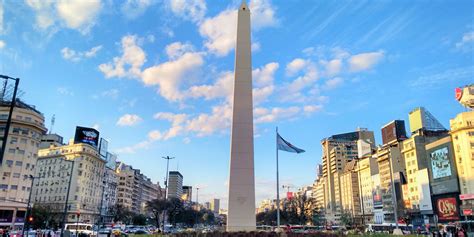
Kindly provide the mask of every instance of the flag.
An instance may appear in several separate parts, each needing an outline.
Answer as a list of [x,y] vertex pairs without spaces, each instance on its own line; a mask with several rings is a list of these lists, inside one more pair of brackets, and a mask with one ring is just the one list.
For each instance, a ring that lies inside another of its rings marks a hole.
[[301,153],[305,152],[305,150],[298,148],[293,145],[285,140],[277,133],[277,146],[278,150],[281,150],[289,152],[297,153]]

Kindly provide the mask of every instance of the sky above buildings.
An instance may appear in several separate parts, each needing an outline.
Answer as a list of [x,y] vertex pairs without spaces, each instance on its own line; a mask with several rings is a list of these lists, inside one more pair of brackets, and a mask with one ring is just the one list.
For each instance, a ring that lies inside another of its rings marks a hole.
[[[96,127],[109,142],[109,149],[118,154],[119,159],[139,169],[154,181],[163,183],[166,167],[162,155],[177,157],[169,163],[172,170],[178,169],[184,175],[184,184],[200,187],[198,200],[203,201],[216,197],[226,206],[227,184],[229,161],[229,140],[237,8],[241,1],[212,1],[194,0],[166,1],[140,0],[118,1],[18,1],[0,0],[0,74],[21,78],[22,99],[44,112],[48,129],[53,115],[57,118],[53,130],[67,139],[72,138],[76,125]],[[394,119],[408,119],[408,112],[418,106],[425,106],[445,127],[449,127],[449,119],[464,110],[454,99],[454,88],[474,82],[474,5],[472,1],[276,1],[263,0],[250,2],[252,21],[255,141],[255,165],[257,201],[275,197],[275,129],[276,125],[284,138],[308,152],[302,154],[280,153],[280,184],[293,186],[293,192],[298,187],[311,184],[315,178],[315,166],[321,162],[320,139],[334,134],[352,131],[359,127],[373,129],[380,144],[380,127]]]

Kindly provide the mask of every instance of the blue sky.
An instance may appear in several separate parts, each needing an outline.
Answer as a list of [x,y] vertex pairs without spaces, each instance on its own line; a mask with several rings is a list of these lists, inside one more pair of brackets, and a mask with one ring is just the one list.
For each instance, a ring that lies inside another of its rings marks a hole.
[[[183,174],[185,184],[200,187],[200,202],[216,197],[226,204],[232,89],[236,11],[239,1],[209,1],[197,0],[175,1],[132,0],[126,1],[0,1],[0,73],[21,78],[22,98],[44,113],[48,126],[52,115],[57,116],[53,131],[68,139],[72,137],[76,125],[98,127],[102,136],[109,139],[109,148],[119,155],[119,159],[139,169],[153,180],[163,182],[165,173],[165,161],[160,157],[168,155],[176,157],[169,165]],[[281,153],[280,183],[297,187],[311,184],[315,178],[315,167],[321,160],[320,140],[332,134],[352,131],[360,126],[374,131],[380,143],[380,127],[394,119],[407,119],[409,110],[423,105],[448,128],[450,119],[464,109],[454,100],[454,88],[474,82],[474,3],[469,1],[251,1],[252,22],[255,137],[255,164],[257,201],[275,196],[275,129],[277,125],[283,137],[308,152],[301,154]]]

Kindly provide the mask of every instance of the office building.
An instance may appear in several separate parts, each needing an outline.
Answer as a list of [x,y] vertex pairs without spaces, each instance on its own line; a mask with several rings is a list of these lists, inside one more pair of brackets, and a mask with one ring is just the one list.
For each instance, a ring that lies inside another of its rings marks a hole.
[[215,213],[217,214],[219,213],[220,205],[220,200],[218,199],[212,199],[210,202],[210,210]]
[[[460,198],[462,202],[461,211],[462,214],[471,212],[472,208],[474,205],[474,171],[473,173],[474,165],[474,111],[471,111],[459,113],[455,118],[450,120],[452,143],[454,150],[455,161],[459,178]],[[446,150],[438,152],[438,157],[446,157]],[[451,199],[452,203],[458,199]]]
[[374,223],[374,188],[375,190],[373,176],[379,174],[377,160],[371,152],[359,158],[356,168],[358,175],[359,185],[361,204],[361,214],[364,219],[364,223]]
[[340,184],[341,200],[342,212],[351,215],[355,223],[363,224],[362,223],[361,215],[362,216],[360,199],[359,184],[359,179],[357,167],[357,160],[352,160],[345,165],[343,172],[340,176]]
[[[31,106],[17,99],[12,115],[11,125],[9,131],[3,159],[0,169],[0,228],[8,227],[14,229],[22,227],[26,212],[27,204],[31,189],[32,181],[31,177],[33,177],[37,160],[38,147],[42,137],[46,131],[43,114]],[[0,103],[0,135],[3,139],[10,108],[10,102],[1,100]]]
[[182,174],[178,171],[171,171],[169,172],[168,185],[168,197],[166,198],[178,198],[180,199],[183,193],[183,178]]
[[187,202],[191,202],[192,200],[192,186],[183,186],[182,188],[183,192],[182,199],[183,200]]
[[358,153],[357,140],[363,140],[370,144],[375,144],[375,141],[373,132],[366,129],[358,129],[357,131],[353,132],[335,135],[324,139],[321,141],[322,147],[322,157],[323,165],[322,169],[325,182],[324,196],[325,202],[325,216],[327,221],[329,222],[338,224],[342,209],[341,203],[340,182],[340,177],[346,164],[349,162],[358,158]]

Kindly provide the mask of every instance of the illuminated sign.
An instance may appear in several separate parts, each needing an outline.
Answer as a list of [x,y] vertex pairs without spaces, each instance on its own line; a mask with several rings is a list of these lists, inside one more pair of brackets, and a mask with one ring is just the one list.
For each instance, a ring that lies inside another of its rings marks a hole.
[[438,149],[430,153],[430,158],[432,170],[433,178],[436,179],[451,176],[451,168],[450,161],[448,155],[448,147],[445,147]]
[[437,200],[436,204],[439,221],[440,220],[444,221],[459,220],[459,212],[456,198],[452,197],[448,198],[441,198]]
[[290,200],[293,198],[293,192],[287,192],[287,199]]
[[474,199],[474,194],[462,194],[458,196],[460,197],[460,200],[469,200]]
[[99,132],[96,130],[92,128],[89,128],[77,126],[76,129],[74,141],[76,143],[85,143],[93,146],[96,147],[98,146],[99,138]]

